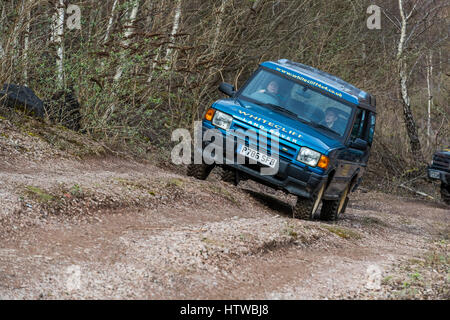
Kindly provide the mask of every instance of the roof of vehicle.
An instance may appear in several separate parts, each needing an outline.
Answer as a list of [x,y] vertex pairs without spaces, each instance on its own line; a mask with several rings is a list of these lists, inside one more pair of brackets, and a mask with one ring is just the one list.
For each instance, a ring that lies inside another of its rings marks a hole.
[[261,64],[261,65],[278,71],[302,81],[311,86],[319,88],[332,94],[351,102],[362,106],[375,112],[376,102],[375,97],[360,89],[333,75],[312,67],[285,59],[281,59],[276,62],[268,61]]
[[435,153],[435,154],[439,154],[447,156],[450,156],[450,149],[448,148],[446,149],[440,150]]

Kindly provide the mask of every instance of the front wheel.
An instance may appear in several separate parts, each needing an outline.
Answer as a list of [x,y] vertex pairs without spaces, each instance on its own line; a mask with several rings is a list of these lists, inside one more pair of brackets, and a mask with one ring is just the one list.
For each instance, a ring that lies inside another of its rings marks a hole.
[[348,196],[350,189],[350,183],[345,189],[338,200],[324,200],[320,216],[320,219],[324,221],[334,221],[338,220],[341,215],[345,210],[349,200]]
[[233,184],[236,184],[236,173],[234,169],[224,168],[222,171],[221,177],[222,181]]
[[189,164],[187,170],[187,174],[188,176],[192,176],[200,180],[206,180],[210,173],[214,167],[214,165],[208,165],[203,163],[201,164]]
[[445,204],[450,205],[450,185],[442,183],[441,184],[441,198]]
[[313,219],[314,215],[316,212],[322,200],[322,197],[325,191],[326,183],[323,183],[321,187],[315,196],[311,198],[306,198],[298,197],[296,204],[293,210],[293,217],[299,219],[305,220],[309,220]]

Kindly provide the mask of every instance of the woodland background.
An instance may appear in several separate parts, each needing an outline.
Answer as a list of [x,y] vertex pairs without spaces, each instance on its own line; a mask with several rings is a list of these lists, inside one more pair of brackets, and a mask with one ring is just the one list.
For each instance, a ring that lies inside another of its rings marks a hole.
[[[222,80],[240,87],[261,61],[285,58],[312,66],[333,74],[376,96],[378,116],[375,138],[370,165],[373,175],[381,179],[403,178],[422,169],[436,149],[449,146],[450,126],[449,85],[449,2],[442,0],[252,0],[106,0],[102,1],[90,0],[0,0],[0,84],[12,83],[30,86],[43,101],[61,90],[74,92],[81,106],[81,132],[120,150],[142,155],[158,153],[163,158],[170,153],[172,129],[191,126],[220,95],[217,88]],[[366,23],[370,15],[366,10],[373,3],[381,8],[381,29],[369,30]],[[75,12],[71,4],[81,8],[80,29],[69,29],[66,24]],[[46,114],[59,112],[49,107]]]

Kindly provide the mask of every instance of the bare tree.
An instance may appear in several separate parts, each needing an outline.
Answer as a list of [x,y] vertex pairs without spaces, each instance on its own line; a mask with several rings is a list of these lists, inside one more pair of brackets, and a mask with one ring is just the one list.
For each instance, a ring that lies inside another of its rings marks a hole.
[[13,62],[16,62],[18,58],[19,48],[20,31],[22,27],[24,18],[25,4],[26,0],[22,0],[20,9],[18,17],[18,21],[15,25],[15,27],[13,33],[13,42],[12,40],[13,46],[12,45],[13,52]]
[[[23,73],[24,79],[24,84],[28,86],[28,63],[29,43],[31,27],[31,8],[27,8],[29,9],[26,12],[26,23],[24,41],[24,51],[23,55],[24,65],[24,75]],[[31,5],[31,1],[27,1],[30,3]]]
[[166,53],[165,59],[167,62],[165,69],[168,70],[173,63],[174,58],[173,58],[172,54],[173,50],[171,46],[175,41],[175,35],[177,34],[179,27],[181,15],[182,7],[182,0],[176,0],[175,14],[174,15],[172,30],[170,34],[170,43],[167,48]]
[[111,10],[109,19],[104,39],[105,44],[109,39],[110,35],[110,34],[113,24],[115,16],[115,11],[119,0],[114,0],[113,5]]
[[[126,30],[121,45],[126,48],[129,46],[129,39],[132,34],[133,34],[134,26],[135,21],[139,10],[139,0],[137,0],[133,2],[133,3],[131,11],[129,18],[129,25],[126,26]],[[121,77],[124,69],[124,67],[121,63],[118,68],[114,77],[114,81],[118,81]]]
[[[381,31],[368,31],[365,24],[367,0],[297,0],[287,1],[263,0],[241,1],[222,0],[206,1],[160,0],[86,0],[81,2],[66,0],[0,0],[0,83],[28,83],[45,98],[53,95],[56,89],[71,80],[84,107],[86,126],[106,136],[123,137],[133,131],[133,138],[145,136],[164,142],[165,134],[174,126],[189,126],[219,94],[215,89],[220,81],[234,83],[238,88],[261,61],[287,58],[323,69],[376,95],[379,107],[377,131],[377,139],[398,152],[400,158],[414,166],[413,158],[427,157],[432,147],[443,144],[449,133],[447,75],[448,9],[440,10],[449,0],[377,0],[392,23],[384,23]],[[64,4],[82,3],[82,31],[69,31],[64,26]],[[399,121],[404,124],[397,130],[391,129]],[[49,32],[52,12],[56,12]],[[423,148],[428,140],[430,148]],[[53,43],[49,46],[49,33]],[[426,104],[422,96],[429,97]],[[28,7],[32,7],[30,18]],[[393,101],[399,108],[393,108]],[[54,81],[56,86],[48,86]]]
[[400,38],[397,49],[397,57],[396,55],[399,78],[399,87],[402,103],[405,123],[408,135],[410,140],[411,150],[416,159],[422,161],[423,157],[421,150],[421,146],[415,121],[411,110],[410,97],[408,91],[408,68],[404,51],[405,51],[405,44],[407,40],[407,28],[408,22],[415,10],[415,5],[408,15],[405,11],[403,0],[398,0],[398,2],[401,20],[400,25],[401,29],[400,34]]
[[225,11],[228,1],[229,0],[222,0],[221,3],[218,13],[217,19],[216,26],[215,34],[213,42],[212,47],[213,52],[215,52],[218,44],[219,38],[221,31],[221,27],[223,22]]
[[427,65],[426,67],[427,71],[426,75],[427,87],[428,98],[427,119],[427,144],[428,146],[430,141],[431,135],[431,110],[433,103],[433,96],[432,92],[431,81],[433,74],[433,63],[432,65],[433,58],[433,54],[431,49],[427,58]]
[[[411,108],[411,98],[409,92],[410,77],[421,56],[426,55],[424,52],[444,39],[440,39],[433,44],[426,40],[432,26],[441,20],[437,19],[439,10],[449,5],[442,1],[418,1],[398,0],[399,20],[394,16],[388,14],[386,15],[393,24],[397,26],[400,32],[400,37],[398,41],[396,59],[399,82],[398,90],[403,109],[403,114],[412,154],[416,160],[423,161],[423,155],[417,127]],[[411,55],[411,48],[413,48],[415,55],[419,57],[415,62],[409,65],[408,61]],[[428,122],[429,126],[430,129],[432,123]],[[409,12],[406,11],[409,6]],[[427,114],[430,116],[431,111]]]
[[[160,58],[162,49],[162,45],[160,43],[156,49],[156,54],[152,62],[152,67],[151,67],[149,76],[147,79],[147,83],[151,83],[156,72],[156,67]],[[163,8],[165,5],[165,0],[162,0],[160,3],[160,4]],[[154,8],[157,6],[153,5],[152,8]],[[162,21],[162,17],[157,17],[161,19]]]
[[64,29],[65,13],[64,0],[58,0],[56,3],[56,11],[53,17],[51,41],[55,43],[57,48],[57,57],[56,61],[57,69],[57,78],[59,87],[64,87],[64,70],[63,66],[64,58],[64,42],[63,44]]

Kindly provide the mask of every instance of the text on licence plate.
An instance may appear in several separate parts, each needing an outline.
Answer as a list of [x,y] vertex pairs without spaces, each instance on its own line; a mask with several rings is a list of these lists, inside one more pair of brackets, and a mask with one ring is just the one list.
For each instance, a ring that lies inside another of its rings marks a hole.
[[440,177],[440,173],[439,171],[429,170],[429,176],[432,178],[439,179]]
[[240,150],[240,154],[257,161],[262,164],[266,165],[272,168],[274,168],[277,162],[277,159],[271,157],[247,146],[243,145]]

